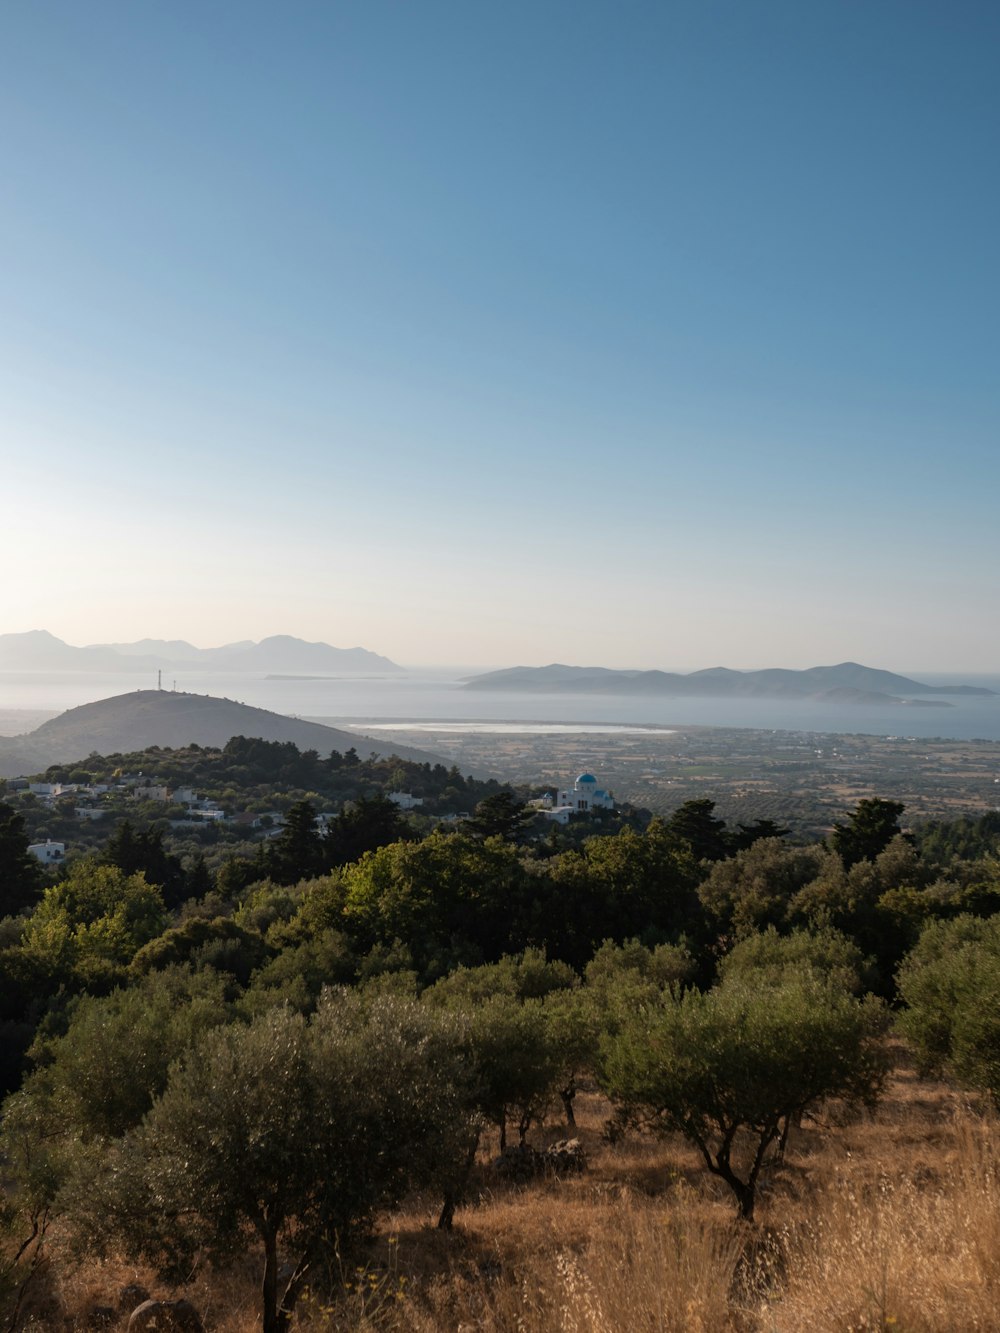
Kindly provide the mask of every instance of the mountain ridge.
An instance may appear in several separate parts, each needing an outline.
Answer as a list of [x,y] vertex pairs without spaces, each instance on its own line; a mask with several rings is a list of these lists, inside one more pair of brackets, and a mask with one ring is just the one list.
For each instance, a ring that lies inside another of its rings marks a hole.
[[207,649],[198,648],[184,640],[143,639],[131,644],[121,643],[92,644],[80,647],[69,644],[43,629],[18,633],[0,634],[0,670],[70,670],[136,673],[161,670],[180,673],[196,669],[225,672],[307,671],[393,673],[403,670],[393,661],[364,647],[337,648],[323,642],[311,642],[288,635],[272,635],[257,642],[246,640]]
[[995,692],[984,687],[959,685],[931,686],[896,673],[851,662],[799,670],[776,668],[740,672],[727,667],[713,667],[686,674],[649,670],[618,670],[599,667],[576,667],[556,662],[544,667],[513,667],[468,678],[462,688],[547,693],[580,693],[651,694],[679,697],[753,697],[821,699],[836,691],[842,702],[848,698],[842,692],[854,692],[854,702],[902,703],[917,696],[938,695],[993,696]]

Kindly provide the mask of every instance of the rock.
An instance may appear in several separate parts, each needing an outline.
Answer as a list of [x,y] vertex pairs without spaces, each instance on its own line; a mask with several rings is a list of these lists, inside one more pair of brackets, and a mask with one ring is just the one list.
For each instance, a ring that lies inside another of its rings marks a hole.
[[498,1177],[518,1183],[522,1183],[546,1174],[560,1176],[584,1172],[587,1165],[585,1152],[578,1138],[557,1141],[541,1152],[526,1144],[507,1147],[492,1163],[493,1170]]
[[150,1292],[138,1283],[131,1283],[122,1287],[118,1293],[117,1308],[120,1314],[131,1314],[138,1306],[150,1300]]
[[558,1175],[581,1173],[587,1168],[586,1154],[578,1138],[554,1142],[541,1154],[543,1170]]
[[130,1317],[128,1325],[128,1333],[144,1333],[148,1330],[175,1330],[179,1333],[204,1333],[203,1324],[193,1305],[185,1299],[173,1301],[147,1300],[134,1310]]
[[543,1172],[542,1155],[528,1144],[507,1147],[492,1163],[492,1169],[499,1178],[520,1183],[533,1179]]

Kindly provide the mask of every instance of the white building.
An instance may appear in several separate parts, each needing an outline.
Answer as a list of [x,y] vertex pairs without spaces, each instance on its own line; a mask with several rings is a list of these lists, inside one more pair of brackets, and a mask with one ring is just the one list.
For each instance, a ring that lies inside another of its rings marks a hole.
[[548,819],[561,824],[566,824],[572,815],[589,814],[596,810],[613,810],[616,806],[611,792],[598,787],[596,778],[588,773],[583,773],[576,779],[572,789],[564,789],[557,792],[556,799],[546,798],[540,812]]
[[572,789],[558,791],[555,807],[568,806],[579,812],[589,812],[596,809],[614,809],[614,799],[610,792],[598,787],[596,778],[587,772],[577,778]]
[[400,810],[410,810],[421,807],[423,803],[423,798],[414,797],[411,793],[398,791],[388,793],[388,800],[392,801]]
[[60,862],[65,856],[65,844],[61,842],[46,841],[46,842],[28,845],[27,851],[43,864],[51,864]]

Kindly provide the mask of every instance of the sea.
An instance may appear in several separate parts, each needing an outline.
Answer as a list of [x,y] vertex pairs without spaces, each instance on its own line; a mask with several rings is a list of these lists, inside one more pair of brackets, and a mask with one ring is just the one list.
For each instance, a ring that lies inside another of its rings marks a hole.
[[[508,693],[464,690],[464,681],[484,668],[419,668],[382,676],[299,677],[189,672],[164,673],[162,688],[221,697],[277,712],[359,730],[441,730],[444,725],[467,731],[525,732],[657,729],[697,726],[970,740],[1000,740],[1000,675],[911,675],[928,684],[960,684],[982,686],[997,692],[994,696],[940,696],[943,706],[905,705],[846,705],[806,700],[743,698],[726,699]],[[38,726],[38,713],[54,714],[79,705],[141,689],[157,688],[152,673],[0,672],[0,710],[5,734],[13,734]],[[24,712],[26,725],[18,726],[18,714]]]

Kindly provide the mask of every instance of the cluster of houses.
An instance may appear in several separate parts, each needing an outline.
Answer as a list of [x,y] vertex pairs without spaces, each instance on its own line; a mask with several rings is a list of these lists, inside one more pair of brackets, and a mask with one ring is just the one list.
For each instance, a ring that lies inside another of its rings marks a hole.
[[[277,837],[286,821],[280,811],[261,813],[244,812],[228,817],[217,802],[202,798],[190,787],[171,788],[154,782],[141,773],[118,776],[108,784],[85,784],[32,782],[25,778],[8,779],[8,790],[30,792],[48,806],[69,795],[82,803],[73,808],[79,819],[99,819],[108,813],[107,799],[116,797],[185,807],[185,816],[169,820],[172,828],[182,828],[223,821],[252,830],[262,830],[264,839]],[[573,786],[528,803],[544,818],[565,825],[571,817],[615,808],[614,795],[598,786],[595,776],[585,773],[577,777]],[[47,865],[59,863],[65,857],[65,844],[56,840],[30,844],[28,852]],[[394,791],[386,795],[402,811],[418,810],[425,801],[408,792]],[[456,823],[471,816],[465,811],[445,816],[445,822]],[[317,825],[323,830],[333,815],[317,815]]]
[[[117,776],[111,782],[87,784],[52,782],[35,782],[25,778],[8,779],[6,785],[9,791],[31,792],[43,804],[51,806],[59,800],[70,797],[75,801],[73,813],[79,820],[101,820],[108,812],[108,801],[115,798],[146,802],[153,801],[185,808],[185,817],[169,821],[173,827],[193,826],[225,819],[225,813],[216,802],[202,798],[190,787],[169,788],[140,773]],[[46,865],[59,863],[65,857],[65,843],[49,840],[29,845],[28,852]]]

